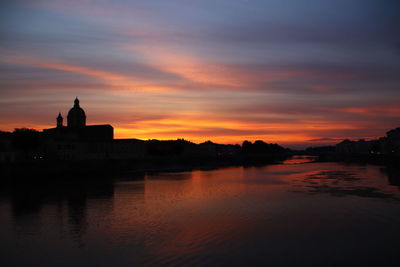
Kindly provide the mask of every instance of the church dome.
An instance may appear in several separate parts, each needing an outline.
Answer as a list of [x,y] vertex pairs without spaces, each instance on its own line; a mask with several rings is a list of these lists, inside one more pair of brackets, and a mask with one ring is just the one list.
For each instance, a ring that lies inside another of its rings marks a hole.
[[84,111],[79,105],[79,101],[77,97],[74,102],[74,106],[69,110],[67,117],[67,123],[68,127],[82,127],[86,125],[86,116]]

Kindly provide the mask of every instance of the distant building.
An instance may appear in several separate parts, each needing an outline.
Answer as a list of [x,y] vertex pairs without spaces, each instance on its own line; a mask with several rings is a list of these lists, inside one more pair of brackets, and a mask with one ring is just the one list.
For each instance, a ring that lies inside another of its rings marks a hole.
[[60,112],[56,120],[56,128],[44,129],[43,131],[49,138],[53,138],[59,140],[91,141],[109,141],[113,140],[113,127],[107,124],[105,125],[86,125],[86,115],[84,110],[80,107],[78,98],[76,98],[74,102],[74,106],[69,110],[67,117],[67,126],[63,126],[63,118]]
[[342,154],[358,154],[356,155],[365,154],[371,154],[400,156],[400,127],[395,129],[391,130],[386,133],[386,137],[382,137],[376,140],[365,141],[364,139],[357,141],[352,141],[347,139],[343,141],[336,145],[336,152]]
[[376,150],[375,148],[378,141],[376,140],[367,141],[363,139],[361,139],[358,141],[352,141],[348,139],[347,139],[336,145],[336,152],[342,154],[369,154]]
[[382,153],[400,156],[400,128],[396,128],[387,132],[386,137],[380,138],[380,149]]
[[74,101],[74,105],[69,111],[67,117],[67,126],[63,126],[63,118],[60,112],[56,119],[56,126],[57,127],[43,130],[44,140],[43,153],[48,158],[67,160],[72,159],[76,160],[91,159],[106,159],[109,155],[108,151],[113,149],[111,149],[113,138],[113,127],[107,124],[103,125],[86,125],[86,115],[84,110],[80,107],[78,97]]
[[258,156],[264,154],[282,153],[286,150],[276,144],[268,144],[257,140],[254,144],[247,142],[248,150],[242,149],[240,145],[230,145],[216,144],[210,141],[198,145],[184,139],[170,140],[151,140],[145,141],[137,139],[114,139],[114,129],[110,124],[94,125],[86,125],[87,117],[85,112],[81,106],[77,97],[67,115],[67,126],[64,125],[64,118],[59,111],[54,128],[45,129],[41,132],[25,128],[17,129],[12,133],[0,132],[0,162],[58,161],[110,161],[128,162],[132,160],[154,160],[165,159],[172,160],[176,159],[211,158],[224,157],[229,158],[246,154],[254,154]]

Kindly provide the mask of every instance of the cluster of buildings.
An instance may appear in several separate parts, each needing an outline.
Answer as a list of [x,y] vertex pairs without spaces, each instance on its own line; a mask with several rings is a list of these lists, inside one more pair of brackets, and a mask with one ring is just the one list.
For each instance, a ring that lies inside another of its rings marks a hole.
[[166,141],[152,140],[126,139],[114,139],[114,130],[112,126],[108,124],[100,125],[86,125],[86,112],[81,108],[78,97],[76,98],[73,106],[69,111],[67,117],[67,125],[64,125],[64,120],[60,112],[56,120],[56,127],[44,130],[40,132],[28,129],[19,129],[13,133],[0,132],[0,162],[13,162],[35,160],[132,160],[150,157],[191,156],[189,157],[222,156],[231,156],[239,153],[242,148],[238,145],[226,145],[216,144],[209,141],[198,145],[183,139]]
[[366,141],[367,140],[362,139],[358,141],[352,141],[347,139],[336,145],[336,153],[343,154],[354,154],[363,155],[372,154],[393,156],[400,157],[400,128],[396,128],[387,132],[386,137],[382,137],[378,139]]
[[[153,140],[125,139],[114,139],[114,129],[110,124],[98,125],[86,125],[86,112],[80,106],[79,99],[75,98],[73,107],[68,112],[66,126],[60,112],[56,120],[56,127],[45,129],[41,132],[30,129],[17,129],[12,133],[0,132],[0,162],[14,162],[44,160],[42,161],[95,160],[133,160],[151,158],[167,158],[180,157],[185,158],[218,157],[233,157],[247,155],[276,154],[289,152],[277,144],[269,144],[259,141],[253,143],[246,141],[241,145],[228,145],[216,144],[209,141],[197,144],[181,139],[165,141]],[[345,140],[333,147],[321,147],[322,154],[327,153],[354,155],[386,155],[400,157],[400,127],[387,132],[386,137],[368,141],[362,139],[358,141]]]

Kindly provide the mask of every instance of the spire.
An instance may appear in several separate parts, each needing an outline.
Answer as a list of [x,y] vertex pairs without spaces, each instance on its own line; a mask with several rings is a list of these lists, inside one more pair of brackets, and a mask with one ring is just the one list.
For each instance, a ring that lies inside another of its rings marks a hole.
[[57,128],[62,128],[63,126],[63,116],[62,118],[60,111],[59,114],[56,120],[57,120]]
[[74,105],[75,107],[79,107],[79,100],[77,96],[74,101]]

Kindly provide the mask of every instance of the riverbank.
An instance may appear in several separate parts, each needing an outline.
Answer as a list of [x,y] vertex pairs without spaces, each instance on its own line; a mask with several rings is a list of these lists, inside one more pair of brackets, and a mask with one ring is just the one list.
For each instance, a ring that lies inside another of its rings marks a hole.
[[279,163],[291,157],[291,154],[267,154],[255,155],[243,155],[232,157],[199,157],[195,158],[185,157],[155,157],[143,159],[129,160],[102,160],[80,161],[40,161],[12,163],[3,163],[1,166],[1,174],[3,181],[21,180],[74,179],[80,179],[94,176],[97,179],[106,179],[114,176],[146,172],[188,171],[197,169],[204,170],[215,169],[233,166],[259,166]]
[[317,161],[322,162],[339,162],[354,163],[363,164],[384,165],[398,165],[400,162],[400,158],[397,156],[377,154],[351,154],[331,153],[321,154],[317,155]]

